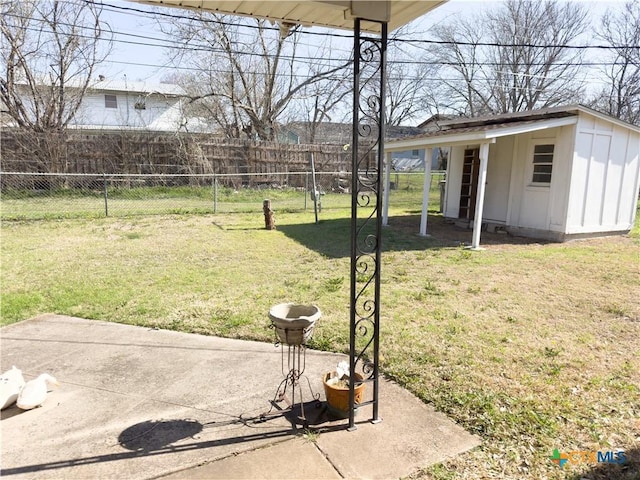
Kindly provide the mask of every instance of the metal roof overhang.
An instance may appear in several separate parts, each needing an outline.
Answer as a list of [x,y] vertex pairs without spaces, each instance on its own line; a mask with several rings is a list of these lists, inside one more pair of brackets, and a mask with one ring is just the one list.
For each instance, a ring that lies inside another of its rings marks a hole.
[[353,30],[355,17],[363,19],[360,30],[376,33],[380,33],[380,22],[388,22],[389,32],[408,23],[447,2],[449,0],[422,0],[418,1],[396,0],[340,0],[256,1],[208,0],[129,0],[139,3],[190,9],[215,13],[236,15],[267,19],[272,21],[349,30]]
[[436,146],[448,146],[487,143],[495,143],[496,138],[525,133],[574,124],[578,121],[578,115],[573,115],[566,117],[540,120],[524,124],[495,126],[479,127],[477,131],[467,132],[462,133],[453,131],[450,132],[446,131],[408,138],[404,139],[387,141],[384,148],[385,152],[394,152],[426,148]]

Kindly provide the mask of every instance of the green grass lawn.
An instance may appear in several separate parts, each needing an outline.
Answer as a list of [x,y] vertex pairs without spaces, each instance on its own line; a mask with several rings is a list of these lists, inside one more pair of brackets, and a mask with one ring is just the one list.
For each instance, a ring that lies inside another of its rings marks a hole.
[[[434,479],[477,478],[632,478],[640,467],[640,231],[636,225],[632,235],[550,244],[483,233],[484,251],[472,252],[460,247],[472,234],[444,224],[439,215],[429,217],[431,238],[418,237],[419,215],[400,209],[392,209],[391,226],[384,230],[381,312],[381,368],[385,374],[484,439],[481,448],[419,473],[417,477]],[[349,261],[349,210],[336,208],[321,211],[321,224],[314,225],[312,211],[292,213],[279,210],[275,203],[277,231],[264,231],[262,213],[139,216],[123,218],[88,218],[3,222],[1,235],[2,284],[2,324],[16,322],[47,311],[94,319],[271,342],[274,338],[267,315],[270,305],[287,301],[317,304],[324,313],[312,340],[312,348],[343,352],[348,351]],[[626,470],[566,466],[561,470],[548,459],[555,448],[561,451],[626,449],[633,454]]]
[[[215,189],[211,186],[139,186],[135,185],[108,187],[106,192],[99,188],[73,187],[35,190],[31,189],[3,188],[0,204],[0,219],[5,220],[21,220],[119,217],[158,214],[262,212],[263,199],[269,199],[277,206],[279,211],[300,212],[313,210],[314,206],[309,194],[300,188],[241,188],[237,190],[229,187],[221,186]],[[409,207],[421,204],[424,175],[415,173],[392,174],[394,187],[390,192],[391,205]],[[331,177],[318,174],[318,189],[323,192],[321,199],[321,208],[325,210],[350,208],[351,195],[331,190]],[[438,182],[442,177],[439,173],[431,177],[430,205],[439,206],[440,194]]]

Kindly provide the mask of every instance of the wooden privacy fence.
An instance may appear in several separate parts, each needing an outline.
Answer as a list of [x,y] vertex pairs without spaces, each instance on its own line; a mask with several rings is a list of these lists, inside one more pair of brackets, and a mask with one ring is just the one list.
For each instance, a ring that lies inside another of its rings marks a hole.
[[[280,181],[281,176],[272,176],[272,172],[307,171],[313,153],[316,171],[350,171],[350,152],[341,145],[316,144],[310,145],[277,143],[215,137],[210,135],[182,133],[118,132],[85,132],[81,131],[34,134],[16,130],[4,130],[0,136],[0,156],[1,170],[5,172],[49,173],[118,174],[234,174],[234,186],[251,185]],[[375,161],[372,154],[371,165]]]

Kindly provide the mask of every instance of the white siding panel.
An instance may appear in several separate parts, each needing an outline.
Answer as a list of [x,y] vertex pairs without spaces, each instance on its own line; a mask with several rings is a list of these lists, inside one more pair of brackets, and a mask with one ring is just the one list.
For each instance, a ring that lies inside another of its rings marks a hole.
[[594,134],[581,132],[577,134],[576,149],[572,171],[570,191],[569,205],[567,217],[567,232],[579,231],[583,224],[583,218],[585,213],[585,209],[587,192],[587,182],[589,171],[589,167],[592,155]]
[[566,222],[571,174],[571,166],[573,161],[574,145],[575,127],[572,125],[559,128],[555,145],[553,170],[552,177],[552,182],[550,194],[549,214],[550,224],[549,229],[555,231],[564,232],[566,228]]
[[528,142],[528,136],[524,135],[517,135],[514,139],[513,146],[511,175],[509,188],[510,192],[509,197],[509,203],[507,213],[507,225],[514,226],[518,226],[519,222],[520,210],[523,196],[524,174],[525,166],[526,146]]
[[595,130],[596,128],[596,117],[589,115],[581,115],[579,119],[579,123],[581,131],[582,130]]
[[483,215],[483,220],[499,222],[506,222],[509,200],[509,191],[513,154],[514,136],[499,138],[496,143],[490,145],[484,208]]
[[117,128],[125,125],[126,110],[125,99],[123,95],[116,95],[118,108],[106,108],[104,93],[89,93],[83,100],[81,109],[79,113],[75,118],[75,125],[80,126],[93,126],[102,128],[107,127]]
[[607,167],[606,176],[604,180],[604,191],[601,218],[601,225],[615,227],[618,223],[618,215],[621,198],[621,194],[623,187],[623,179],[629,135],[629,132],[620,128],[616,128],[612,140],[611,147],[607,161]]
[[634,224],[640,187],[640,134],[635,132],[628,132],[627,143],[624,152],[621,156],[625,158],[625,163],[622,176],[616,221],[619,226],[624,229],[630,229]]
[[[129,92],[109,92],[117,97],[117,108],[106,108],[104,94],[103,92],[89,92],[83,99],[81,107],[74,118],[73,125],[79,127],[105,129],[137,129],[157,131],[175,131],[179,128],[182,116],[179,99],[175,97],[167,97],[157,94],[141,95]],[[138,100],[145,104],[146,109],[135,109],[135,105]]]
[[[556,170],[556,165],[562,163],[560,156],[562,149],[560,144],[562,140],[560,129],[556,128],[542,132],[535,132],[531,134],[521,136],[519,144],[519,160],[523,173],[523,182],[520,187],[522,191],[522,196],[517,227],[542,230],[550,230],[551,209],[551,191],[558,182]],[[533,158],[534,144],[554,144],[554,164],[551,182],[550,186],[532,184],[533,166]]]
[[590,159],[588,172],[587,185],[587,192],[585,200],[585,207],[582,225],[585,227],[593,227],[601,225],[601,214],[603,207],[604,185],[606,177],[608,161],[610,152],[612,136],[608,135],[596,134],[593,146],[593,154]]
[[548,224],[547,220],[548,216],[549,200],[549,189],[542,187],[525,187],[524,195],[520,213],[520,217],[518,227],[544,230],[548,230]]
[[640,134],[624,127],[589,115],[581,115],[577,128],[578,132],[576,139],[569,203],[569,210],[566,234],[579,233],[625,231],[631,229],[636,213],[640,171]]
[[447,188],[446,211],[444,214],[445,217],[454,218],[458,218],[459,212],[460,193],[461,187],[462,171],[464,147],[451,147],[451,156],[448,167],[447,178]]

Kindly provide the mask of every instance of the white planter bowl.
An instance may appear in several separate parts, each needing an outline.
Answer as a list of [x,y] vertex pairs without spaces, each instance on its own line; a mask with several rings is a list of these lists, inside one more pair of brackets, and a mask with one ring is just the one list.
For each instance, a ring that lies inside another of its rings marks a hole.
[[291,303],[283,303],[272,306],[269,312],[269,316],[275,328],[278,339],[282,343],[290,345],[298,345],[305,344],[311,338],[316,321],[321,317],[321,313],[318,307],[314,305],[303,305]]

